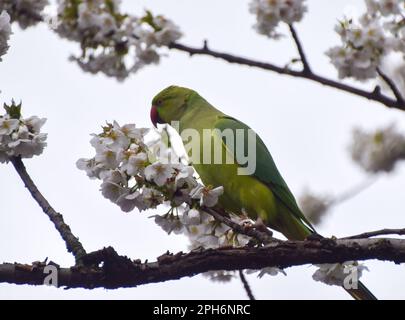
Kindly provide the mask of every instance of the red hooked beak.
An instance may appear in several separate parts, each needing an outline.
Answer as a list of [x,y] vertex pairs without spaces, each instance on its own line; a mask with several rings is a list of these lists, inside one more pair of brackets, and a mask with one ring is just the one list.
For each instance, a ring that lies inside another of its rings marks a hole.
[[164,123],[160,117],[157,109],[154,105],[153,107],[152,105],[150,113],[151,120],[154,126],[157,128],[157,123]]

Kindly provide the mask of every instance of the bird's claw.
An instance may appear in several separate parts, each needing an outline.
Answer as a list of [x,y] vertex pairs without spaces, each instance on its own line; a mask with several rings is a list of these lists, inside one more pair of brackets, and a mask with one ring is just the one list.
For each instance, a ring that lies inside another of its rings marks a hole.
[[316,233],[311,233],[310,235],[305,238],[305,240],[310,241],[320,241],[324,238],[322,236],[315,232]]
[[254,229],[255,229],[264,233],[265,233],[271,237],[273,236],[273,232],[265,225],[261,218],[259,218],[255,221],[257,222],[254,222],[250,219],[245,219],[241,221],[241,225],[245,230]]

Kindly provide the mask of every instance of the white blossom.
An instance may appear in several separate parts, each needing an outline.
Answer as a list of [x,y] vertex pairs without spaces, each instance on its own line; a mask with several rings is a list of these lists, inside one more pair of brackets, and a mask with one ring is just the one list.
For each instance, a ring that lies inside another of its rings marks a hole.
[[327,213],[330,208],[331,204],[333,203],[332,199],[328,196],[321,195],[317,195],[312,192],[306,189],[303,194],[299,198],[299,205],[301,209],[304,214],[314,225],[319,224]]
[[202,221],[202,223],[193,225],[188,225],[187,228],[187,235],[190,239],[191,245],[194,248],[201,247],[205,247],[202,240],[201,239],[212,232],[212,225],[207,221]]
[[162,46],[167,46],[171,43],[179,39],[182,35],[180,29],[170,20],[162,16],[158,16],[154,17],[151,15],[147,15],[145,19],[151,28],[145,29],[138,29],[137,34],[144,43],[149,47],[155,45],[159,47]]
[[377,69],[382,59],[385,55],[393,50],[392,43],[382,25],[380,20],[373,16],[363,15],[358,21],[351,19],[347,19],[339,22],[335,29],[341,38],[342,45],[331,48],[326,53],[337,70],[340,78],[352,77],[359,80],[364,80],[377,77]]
[[319,268],[312,276],[315,281],[319,281],[324,283],[328,285],[335,285],[340,286],[344,285],[345,280],[353,270],[354,267],[357,272],[357,281],[361,277],[364,270],[368,270],[368,268],[362,264],[352,261],[347,261],[349,262],[330,264],[323,264],[318,266]]
[[[113,1],[113,6],[111,0],[84,0],[80,2],[72,2],[67,5],[65,1],[60,1],[58,8],[58,21],[56,31],[60,36],[81,44],[82,54],[77,56],[72,56],[71,60],[76,62],[83,70],[94,74],[101,73],[121,81],[125,79],[132,73],[136,72],[147,65],[159,63],[161,55],[160,47],[167,46],[174,41],[178,40],[182,35],[178,27],[170,20],[160,15],[154,16],[149,10],[142,18],[120,12],[120,1]],[[78,16],[67,14],[74,9],[78,11]]]
[[129,176],[134,176],[144,169],[146,166],[148,162],[148,158],[147,154],[143,152],[135,153],[131,152],[131,149],[125,153],[124,154],[124,159],[123,163],[122,168]]
[[145,168],[145,176],[148,181],[152,181],[155,182],[158,186],[162,186],[167,183],[167,180],[173,176],[174,170],[173,166],[170,164],[165,164],[160,162],[156,162],[152,164]]
[[227,271],[222,270],[218,271],[211,271],[203,273],[203,276],[214,282],[225,283],[229,282],[233,279],[236,278],[236,275],[234,271]]
[[40,118],[36,116],[32,116],[28,118],[27,117],[24,121],[24,124],[27,126],[29,131],[35,133],[40,133],[40,131],[43,125],[45,124],[46,120],[45,118]]
[[246,270],[247,275],[248,274],[252,274],[257,273],[257,277],[260,278],[261,278],[266,275],[275,276],[276,276],[279,274],[287,275],[286,274],[286,272],[284,270],[277,267],[267,267],[260,270],[256,270],[250,269]]
[[194,247],[202,247],[208,249],[212,249],[220,247],[219,238],[212,234],[206,233],[198,236],[198,238],[195,238],[192,243]]
[[190,193],[191,197],[194,199],[200,199],[200,204],[201,206],[212,207],[216,205],[220,196],[223,194],[224,190],[222,186],[218,187],[217,187],[213,189],[209,187],[197,186],[197,187],[193,189]]
[[137,191],[131,193],[127,188],[126,192],[121,195],[116,201],[117,204],[123,212],[130,212],[135,209],[133,208],[138,208],[139,211],[145,210],[148,208],[144,201],[143,200],[141,193]]
[[353,140],[349,148],[352,159],[366,171],[374,173],[381,172],[390,172],[394,169],[397,162],[405,159],[405,135],[399,132],[393,124],[373,132],[367,132],[357,128],[353,130]]
[[100,172],[104,170],[100,164],[97,164],[94,158],[91,159],[81,158],[76,162],[76,167],[80,170],[84,170],[89,178],[93,179],[98,178],[100,178]]
[[215,230],[215,234],[218,238],[218,240],[219,246],[223,247],[230,246],[239,247],[243,247],[247,245],[251,239],[248,237],[244,235],[235,233],[229,226],[222,224],[221,225],[216,227]]
[[142,200],[147,208],[156,208],[160,203],[161,205],[164,201],[164,196],[160,191],[150,188],[144,188],[142,194]]
[[121,127],[120,126],[120,131],[127,137],[133,139],[137,142],[141,141],[143,140],[145,136],[150,130],[146,128],[137,128],[135,124],[127,124]]
[[46,146],[47,134],[41,132],[41,129],[46,120],[45,118],[40,118],[35,116],[24,119],[21,115],[21,104],[17,105],[13,102],[9,105],[5,105],[6,113],[0,117],[0,162],[7,162],[9,157],[15,156],[19,156],[23,158],[31,158],[36,155],[40,155]]
[[111,148],[110,146],[106,145],[101,145],[97,150],[96,156],[95,157],[95,161],[100,164],[105,168],[109,169],[113,169],[117,167],[119,163],[119,157],[120,157],[119,153]]
[[366,0],[367,8],[369,12],[374,14],[378,12],[379,12],[384,16],[394,15],[402,13],[401,12],[401,6],[400,2],[402,2],[402,8],[404,7],[403,2],[404,1],[398,0]]
[[1,56],[2,56],[7,53],[9,47],[8,42],[9,39],[12,32],[11,31],[10,18],[9,14],[5,11],[3,10],[0,15],[0,62],[1,60]]
[[200,223],[201,223],[201,216],[199,210],[195,209],[191,209],[184,212],[181,217],[181,222],[185,225],[196,225]]
[[188,166],[180,165],[174,166],[175,172],[175,187],[177,188],[181,188],[185,185],[192,187],[195,187],[196,183],[194,176],[194,170],[192,167]]
[[47,144],[46,141],[48,135],[44,133],[34,134],[29,133],[29,137],[25,138],[18,137],[14,140],[8,143],[9,148],[12,149],[12,154],[20,156],[23,158],[31,158],[35,155],[40,155],[43,151]]
[[20,121],[17,119],[9,119],[11,118],[7,115],[0,117],[0,135],[9,135],[13,132],[19,128]]
[[172,232],[176,234],[178,234],[182,232],[183,228],[183,226],[178,218],[174,216],[170,215],[167,217],[156,215],[155,218],[155,223],[159,226],[166,232],[169,234]]
[[282,22],[289,24],[302,20],[303,16],[307,9],[305,4],[305,0],[253,0],[250,4],[250,12],[256,15],[256,23],[254,27],[257,32],[266,36],[276,38],[280,35],[276,30],[281,21]]
[[[101,133],[92,135],[91,144],[95,151],[94,157],[78,159],[77,164],[78,168],[85,171],[89,177],[101,180],[100,190],[104,197],[116,204],[123,212],[130,212],[136,209],[140,211],[156,208],[161,205],[169,205],[169,210],[167,214],[153,216],[156,224],[169,234],[184,234],[189,238],[191,248],[213,248],[233,246],[238,247],[244,247],[251,241],[250,237],[237,233],[225,224],[219,222],[212,216],[203,211],[202,207],[214,207],[224,191],[223,187],[202,186],[194,175],[194,169],[188,165],[179,162],[171,163],[171,149],[162,152],[156,146],[162,142],[147,142],[146,129],[138,128],[132,124],[121,126],[115,121],[104,126]],[[237,216],[230,213],[230,218],[234,222],[242,225],[246,218]],[[122,137],[126,137],[125,143],[118,142]]]
[[341,39],[341,44],[330,49],[326,53],[337,70],[340,78],[352,77],[358,80],[364,80],[376,78],[383,59],[389,54],[393,52],[397,52],[404,56],[405,54],[405,27],[403,23],[403,19],[405,12],[404,0],[365,0],[367,11],[359,17],[348,17],[344,19],[336,26],[336,30]]
[[103,196],[113,202],[116,202],[122,195],[127,194],[126,190],[127,182],[126,178],[123,173],[118,170],[113,170],[108,173],[105,177],[101,185],[101,192]]
[[11,17],[11,20],[18,22],[19,26],[23,29],[36,24],[41,21],[42,14],[45,7],[49,4],[48,0],[2,0],[0,3],[0,11],[6,10]]

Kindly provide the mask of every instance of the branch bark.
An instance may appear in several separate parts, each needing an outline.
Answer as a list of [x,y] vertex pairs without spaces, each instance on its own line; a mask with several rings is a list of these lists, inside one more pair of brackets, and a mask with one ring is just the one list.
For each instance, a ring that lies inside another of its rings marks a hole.
[[386,229],[376,230],[378,231],[365,232],[358,235],[356,235],[344,238],[345,239],[361,239],[368,238],[385,235],[405,235],[405,228],[399,229],[392,229],[384,228]]
[[300,56],[300,59],[303,65],[303,71],[301,72],[309,74],[312,73],[311,69],[309,64],[304,50],[302,44],[296,31],[293,25],[291,24],[290,23],[289,27],[292,37],[296,45],[298,52]]
[[259,61],[209,49],[206,43],[203,47],[199,48],[185,45],[178,43],[171,43],[168,48],[190,53],[190,56],[197,55],[206,55],[232,63],[258,68],[284,75],[307,79],[323,85],[356,95],[367,99],[373,101],[381,103],[387,107],[405,111],[405,103],[389,97],[381,93],[378,87],[372,91],[363,90],[319,75],[312,72],[300,71],[293,70],[287,67],[281,67],[274,64]]
[[[207,41],[204,41],[204,45],[200,48],[193,47],[177,43],[172,43],[168,45],[169,49],[174,49],[188,53],[191,55],[206,55],[227,61],[227,62],[254,67],[281,74],[309,80],[346,92],[377,102],[381,103],[387,107],[405,111],[405,101],[401,94],[391,79],[379,70],[378,71],[380,75],[387,83],[392,90],[396,98],[395,100],[381,93],[378,86],[372,91],[363,90],[316,74],[312,72],[301,42],[294,27],[289,25],[290,31],[298,50],[303,66],[303,70],[299,71],[293,70],[287,67],[281,67],[271,63],[263,62],[209,49]],[[44,21],[41,16],[34,15],[29,17],[39,22]]]
[[379,75],[386,83],[389,87],[393,93],[398,102],[402,104],[405,104],[404,98],[403,97],[400,91],[393,80],[387,75],[379,68],[378,67],[377,71]]
[[202,207],[201,209],[212,216],[218,221],[228,226],[233,230],[238,233],[243,234],[252,238],[256,240],[260,243],[265,244],[273,242],[279,242],[282,241],[272,237],[272,234],[270,230],[266,230],[266,232],[261,231],[256,228],[252,227],[244,227],[228,218],[226,213],[220,212],[218,209],[214,208]]
[[82,257],[86,255],[86,252],[81,243],[75,235],[72,232],[69,226],[65,222],[62,215],[55,210],[49,203],[39,190],[29,175],[20,157],[11,157],[10,160],[21,179],[33,198],[35,200],[52,222],[66,244],[67,250],[75,256],[76,262],[79,262]]
[[[263,247],[225,248],[195,251],[185,254],[181,252],[174,254],[167,253],[159,257],[156,262],[142,264],[140,260],[133,261],[126,257],[119,256],[113,248],[108,248],[89,254],[83,258],[86,266],[77,266],[69,268],[58,268],[58,286],[69,288],[85,288],[90,289],[100,287],[111,289],[130,287],[179,279],[185,277],[191,277],[204,272],[215,270],[227,270],[260,269],[267,267],[272,267],[286,268],[299,265],[312,264],[335,263],[353,260],[364,260],[375,259],[389,261],[399,264],[405,262],[405,240],[401,239],[379,238],[371,239],[341,239],[337,240],[329,239],[323,239],[319,241],[288,241],[276,243]],[[44,272],[45,264],[27,265],[15,263],[11,264],[5,263],[0,265],[0,283],[43,285],[45,276]]]
[[240,278],[245,290],[247,295],[250,300],[256,300],[254,296],[250,286],[243,272],[243,270],[239,270],[239,274]]

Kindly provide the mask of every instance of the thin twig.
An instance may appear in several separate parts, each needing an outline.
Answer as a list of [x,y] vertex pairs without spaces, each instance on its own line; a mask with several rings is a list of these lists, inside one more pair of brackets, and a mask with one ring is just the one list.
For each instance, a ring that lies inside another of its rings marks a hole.
[[403,97],[400,91],[392,79],[387,76],[380,68],[377,68],[377,71],[379,75],[386,83],[389,87],[393,93],[395,97],[399,103],[404,104],[405,102]]
[[393,108],[405,111],[405,103],[393,99],[383,94],[378,90],[369,91],[353,87],[349,85],[333,80],[324,77],[313,73],[293,70],[285,67],[281,67],[270,63],[262,62],[238,56],[209,49],[207,45],[200,48],[193,47],[177,43],[171,43],[168,48],[189,53],[191,55],[205,55],[220,59],[232,63],[254,67],[274,72],[285,75],[311,80],[320,84],[359,96],[373,101],[381,103],[389,108]]
[[291,23],[289,26],[290,31],[297,48],[298,52],[300,56],[300,59],[303,65],[303,72],[308,74],[312,73],[311,69],[309,64],[304,50],[302,44],[296,31],[293,25]]
[[362,239],[379,236],[384,235],[405,235],[405,228],[401,229],[392,229],[387,228],[379,230],[376,231],[366,232],[356,235],[343,238],[341,239]]
[[378,178],[377,176],[373,176],[365,181],[351,188],[351,189],[347,190],[334,198],[331,204],[336,205],[349,200],[355,197],[370,187],[376,182]]
[[215,209],[206,207],[202,207],[201,209],[212,216],[218,221],[228,226],[233,230],[238,233],[243,234],[250,237],[255,239],[261,243],[266,244],[266,243],[277,242],[282,241],[272,237],[266,233],[251,227],[244,227],[228,218],[225,214]]
[[65,223],[62,215],[55,210],[41,193],[29,175],[20,157],[11,157],[10,160],[23,182],[25,186],[28,190],[34,199],[53,223],[56,229],[59,233],[66,244],[67,250],[73,254],[78,263],[82,257],[86,255],[86,252],[78,238],[73,235],[69,226]]
[[243,272],[243,270],[239,270],[239,274],[241,281],[248,296],[250,300],[256,300],[253,294],[250,286]]

